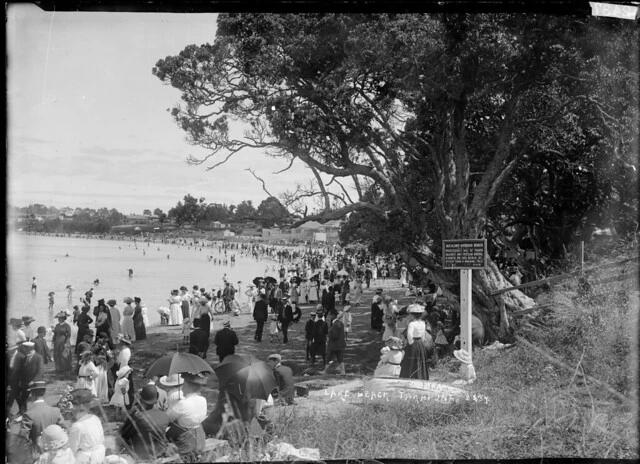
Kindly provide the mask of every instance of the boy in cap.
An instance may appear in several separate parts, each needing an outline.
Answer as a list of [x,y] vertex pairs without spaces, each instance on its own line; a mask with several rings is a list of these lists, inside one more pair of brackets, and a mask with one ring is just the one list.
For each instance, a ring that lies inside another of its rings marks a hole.
[[272,367],[277,384],[278,396],[278,402],[290,405],[295,404],[294,398],[294,387],[292,371],[290,368],[281,364],[281,355],[277,354],[271,354],[268,358],[268,362]]
[[142,388],[137,398],[139,406],[126,420],[120,429],[120,437],[125,444],[132,450],[134,454],[133,458],[137,461],[148,460],[156,460],[164,453],[166,444],[165,431],[169,424],[169,418],[165,412],[155,408],[159,395],[158,389],[153,385],[148,384]]
[[52,360],[49,348],[45,339],[47,331],[45,326],[40,326],[37,330],[37,336],[33,340],[35,347],[35,351],[43,357],[44,364],[48,364]]
[[40,452],[42,451],[39,446],[38,439],[43,431],[47,426],[55,424],[62,425],[64,420],[60,412],[59,408],[50,406],[43,400],[46,392],[46,383],[41,380],[32,382],[28,386],[27,391],[30,392],[33,402],[24,414],[21,424],[20,430],[20,434],[30,439],[34,447]]

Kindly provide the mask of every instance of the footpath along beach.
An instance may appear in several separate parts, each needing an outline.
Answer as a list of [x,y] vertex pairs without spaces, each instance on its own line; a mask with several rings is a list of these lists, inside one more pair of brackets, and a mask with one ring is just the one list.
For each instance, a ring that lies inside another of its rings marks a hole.
[[[253,340],[256,325],[251,314],[242,313],[238,316],[214,315],[212,323],[211,340],[226,318],[239,337],[239,344],[236,348],[236,353],[249,353],[264,361],[272,353],[279,353],[283,359],[283,363],[292,369],[295,383],[312,380],[317,380],[319,384],[328,386],[357,380],[365,376],[371,376],[379,359],[382,344],[379,334],[370,328],[370,306],[376,288],[383,288],[385,293],[398,300],[398,305],[402,306],[413,302],[416,298],[405,296],[406,288],[402,288],[397,279],[378,280],[372,283],[369,289],[364,289],[361,306],[352,306],[351,311],[353,315],[352,331],[349,335],[345,355],[346,375],[322,374],[313,371],[309,362],[305,361],[306,345],[304,326],[311,312],[315,310],[315,304],[301,304],[302,316],[301,321],[289,327],[289,342],[285,344],[281,342],[270,343],[266,325],[263,341],[259,343]],[[158,358],[177,351],[186,352],[188,347],[183,341],[181,326],[154,325],[147,328],[147,340],[133,342],[130,364],[134,371],[134,384],[137,390],[147,382],[143,372]],[[67,386],[75,383],[76,377],[72,375],[62,378],[53,372],[53,364],[49,363],[45,368],[45,379],[47,383],[47,403],[54,405]],[[121,422],[115,420],[115,415],[110,407],[105,407],[103,421],[108,448],[115,452],[115,441]],[[203,391],[208,403],[208,412],[212,411],[219,391],[216,376],[210,374],[207,386]],[[320,401],[307,402],[299,401],[297,408],[302,409],[325,409]],[[214,368],[218,365],[218,359],[215,353],[215,345],[211,342],[206,361]],[[434,370],[431,380],[439,380],[440,375]],[[326,407],[336,407],[335,401],[327,401]],[[333,399],[329,393],[327,400]]]

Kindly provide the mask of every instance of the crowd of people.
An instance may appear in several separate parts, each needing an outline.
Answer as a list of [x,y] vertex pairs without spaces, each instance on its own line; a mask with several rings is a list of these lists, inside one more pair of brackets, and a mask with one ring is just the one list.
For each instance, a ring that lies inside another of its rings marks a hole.
[[[20,423],[20,435],[28,439],[40,462],[100,463],[107,459],[102,421],[95,413],[95,406],[111,410],[122,425],[119,431],[120,455],[129,462],[157,458],[173,451],[187,461],[203,451],[206,437],[229,437],[229,418],[244,422],[256,420],[262,428],[269,424],[261,413],[265,402],[261,400],[239,400],[221,387],[214,410],[209,415],[202,391],[207,382],[206,375],[189,373],[150,377],[145,385],[135,385],[131,361],[137,342],[146,339],[147,312],[140,298],[124,298],[122,310],[115,300],[99,300],[91,313],[92,288],[72,314],[59,312],[49,348],[46,327],[32,328],[33,318],[11,319],[7,343],[7,415],[13,423]],[[364,289],[393,275],[402,287],[410,287],[412,279],[407,267],[392,257],[380,259],[324,249],[292,249],[235,243],[235,252],[259,257],[272,256],[279,261],[278,279],[266,275],[243,287],[238,282],[238,288],[226,278],[220,290],[183,286],[171,292],[166,313],[162,311],[163,323],[181,326],[188,352],[206,360],[213,343],[218,362],[235,353],[240,341],[230,322],[235,300],[240,299],[249,306],[255,323],[254,342],[260,344],[267,329],[271,343],[289,344],[289,328],[303,319],[302,307],[311,308],[303,327],[306,344],[305,359],[316,372],[346,374],[345,353],[353,325],[352,309],[363,304]],[[437,304],[437,287],[426,286],[424,301],[399,308],[396,302],[379,287],[371,301],[371,329],[385,344],[374,376],[429,380],[429,367],[437,358],[438,352],[456,343],[459,332],[459,315]],[[45,404],[44,365],[52,362],[57,375],[76,377],[66,402],[61,400],[59,409]],[[273,395],[280,404],[295,405],[292,369],[282,364],[282,355],[275,353],[268,357],[277,385]],[[223,303],[225,317],[219,330],[212,334],[215,305],[219,300]],[[453,353],[464,365],[468,377],[475,376],[468,352],[457,350]],[[481,324],[474,316],[474,342],[481,343],[484,336]],[[15,402],[18,411],[10,413]]]

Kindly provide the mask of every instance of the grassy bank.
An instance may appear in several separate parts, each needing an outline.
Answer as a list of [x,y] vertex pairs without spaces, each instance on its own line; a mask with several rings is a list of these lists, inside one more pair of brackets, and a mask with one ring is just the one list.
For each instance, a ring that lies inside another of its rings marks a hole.
[[[637,261],[590,274],[588,287],[574,280],[539,297],[541,303],[552,304],[546,310],[529,318],[519,329],[518,334],[571,369],[564,369],[521,343],[510,349],[498,351],[478,350],[473,354],[478,376],[475,391],[489,397],[489,403],[465,403],[443,411],[405,402],[359,406],[332,416],[294,411],[279,414],[275,425],[277,438],[300,447],[317,447],[324,458],[480,459],[554,457],[638,459],[637,371],[638,331],[637,280],[619,278],[637,269]],[[456,363],[449,358],[441,361],[434,371],[435,377],[444,377],[447,372],[457,369]],[[600,381],[631,401],[623,402],[607,389],[595,384],[583,373]]]

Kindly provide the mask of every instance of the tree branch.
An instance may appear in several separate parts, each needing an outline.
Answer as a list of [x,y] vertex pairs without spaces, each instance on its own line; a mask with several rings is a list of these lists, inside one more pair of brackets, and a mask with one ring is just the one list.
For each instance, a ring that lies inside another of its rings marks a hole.
[[261,182],[263,190],[269,197],[273,197],[273,195],[267,190],[265,181],[260,177],[250,168],[246,168],[245,170],[250,172],[253,176],[255,178]]

